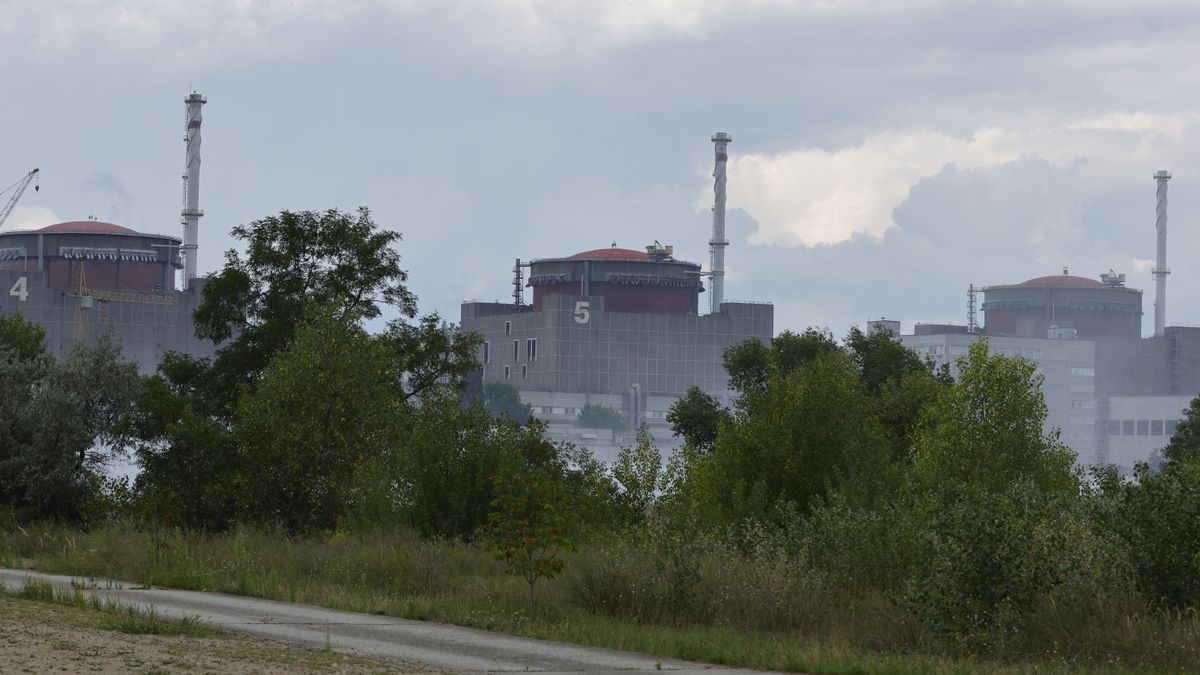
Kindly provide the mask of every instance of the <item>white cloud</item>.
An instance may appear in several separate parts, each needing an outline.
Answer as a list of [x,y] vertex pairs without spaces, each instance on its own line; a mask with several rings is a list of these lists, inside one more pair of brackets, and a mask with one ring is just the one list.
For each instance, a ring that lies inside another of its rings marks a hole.
[[[893,131],[869,134],[858,144],[833,150],[804,148],[771,154],[753,153],[738,155],[731,149],[729,172],[729,206],[744,208],[760,225],[749,241],[758,245],[809,246],[836,244],[858,235],[879,239],[896,224],[891,216],[913,187],[951,163],[962,169],[996,166],[1020,158],[1037,158],[1058,166],[1076,165],[1089,191],[1096,194],[1117,184],[1128,184],[1131,175],[1149,177],[1149,167],[1185,163],[1196,147],[1195,133],[1200,127],[1200,115],[1117,112],[1059,124],[982,128],[967,138],[929,130]],[[696,204],[707,206],[711,201],[711,188],[706,186]],[[1054,238],[1052,232],[1040,232],[1035,245]],[[1062,227],[1073,226],[1063,218]]]
[[12,231],[37,229],[63,221],[56,213],[50,209],[43,207],[22,207],[18,206],[13,211],[0,230],[7,232]]

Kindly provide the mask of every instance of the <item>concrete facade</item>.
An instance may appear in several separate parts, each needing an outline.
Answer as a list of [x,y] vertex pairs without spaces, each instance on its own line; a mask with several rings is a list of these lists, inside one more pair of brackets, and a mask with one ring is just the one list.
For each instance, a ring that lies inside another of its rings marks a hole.
[[[162,355],[168,351],[177,351],[200,357],[213,355],[214,344],[195,338],[192,316],[201,299],[202,282],[197,282],[187,291],[169,293],[174,304],[146,304],[131,302],[93,300],[92,308],[83,310],[87,339],[93,340],[110,328],[115,342],[122,347],[125,358],[136,363],[143,374],[153,373]],[[63,290],[50,287],[45,271],[0,270],[0,314],[19,313],[25,318],[38,324],[46,330],[46,348],[60,358],[69,353],[75,343],[75,318],[79,300]]]
[[537,416],[551,424],[551,436],[591,446],[604,446],[600,439],[583,438],[573,425],[584,404],[605,405],[621,412],[630,424],[608,441],[612,448],[632,438],[632,431],[643,423],[663,446],[675,443],[665,418],[670,406],[693,385],[720,397],[728,397],[728,378],[721,363],[724,349],[752,337],[769,344],[773,334],[773,305],[762,303],[724,303],[721,313],[699,316],[692,314],[654,314],[606,311],[605,297],[561,294],[545,295],[540,310],[500,303],[463,302],[460,327],[480,334],[484,342],[478,353],[485,381],[505,381],[516,387]]
[[1166,446],[1193,397],[1188,396],[1138,396],[1134,397],[1110,397],[1102,400],[1100,439],[1101,452],[1106,463],[1116,464],[1125,472],[1130,472],[1136,463],[1148,461],[1154,453]]

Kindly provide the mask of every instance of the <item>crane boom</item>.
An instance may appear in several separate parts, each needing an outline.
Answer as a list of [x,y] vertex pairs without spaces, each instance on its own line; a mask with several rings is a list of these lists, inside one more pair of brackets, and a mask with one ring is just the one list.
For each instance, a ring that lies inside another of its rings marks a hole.
[[[0,227],[2,227],[26,189],[31,182],[33,182],[39,172],[39,168],[35,168],[12,185],[0,192],[1,195],[15,188],[15,192],[0,212]],[[40,186],[35,186],[35,191],[39,190]]]

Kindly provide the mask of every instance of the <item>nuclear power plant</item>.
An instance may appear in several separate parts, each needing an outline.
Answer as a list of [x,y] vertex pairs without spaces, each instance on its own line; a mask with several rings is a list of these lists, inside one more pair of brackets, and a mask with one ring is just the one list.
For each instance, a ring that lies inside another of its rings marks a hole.
[[[721,360],[725,348],[753,337],[769,343],[774,333],[772,304],[724,301],[725,217],[727,149],[732,137],[718,132],[711,139],[714,144],[714,196],[709,269],[705,272],[698,263],[675,259],[672,246],[653,242],[637,250],[612,246],[566,255],[515,262],[512,303],[468,301],[461,305],[461,328],[479,333],[484,341],[479,356],[485,381],[504,381],[516,387],[537,418],[547,421],[549,437],[588,445],[600,455],[631,439],[637,428],[645,426],[662,446],[675,443],[665,417],[671,405],[693,385],[719,397],[728,394],[728,379]],[[588,405],[609,407],[623,414],[625,422],[621,429],[593,429],[578,426],[580,411]],[[532,288],[532,303],[524,302],[525,288]],[[700,297],[707,289],[709,301],[702,304]]]
[[[1116,464],[1128,470],[1137,462],[1145,461],[1166,444],[1192,398],[1200,394],[1200,328],[1167,324],[1167,184],[1172,174],[1160,170],[1152,176],[1156,183],[1155,229],[1156,233],[1154,335],[1142,338],[1143,291],[1125,286],[1126,276],[1110,270],[1094,279],[1070,275],[1067,271],[1017,283],[968,288],[968,315],[965,325],[916,324],[912,335],[900,336],[905,344],[937,363],[954,364],[972,342],[987,336],[993,352],[1029,359],[1038,366],[1048,409],[1047,429],[1060,429],[1063,441],[1077,453],[1082,464]],[[976,314],[977,293],[982,292],[984,321],[981,329]]]
[[[185,99],[185,162],[182,219],[182,237],[135,231],[118,224],[89,220],[63,222],[34,230],[0,230],[0,313],[18,313],[45,328],[47,350],[60,357],[68,353],[74,345],[88,342],[109,331],[126,358],[137,363],[142,372],[153,372],[164,352],[175,351],[198,356],[212,355],[215,346],[194,336],[192,313],[199,304],[203,281],[197,274],[198,222],[203,213],[199,206],[201,108],[207,100],[195,91]],[[33,176],[38,173],[35,169],[18,188],[0,213],[0,225],[11,212]],[[182,282],[175,280],[182,269]]]

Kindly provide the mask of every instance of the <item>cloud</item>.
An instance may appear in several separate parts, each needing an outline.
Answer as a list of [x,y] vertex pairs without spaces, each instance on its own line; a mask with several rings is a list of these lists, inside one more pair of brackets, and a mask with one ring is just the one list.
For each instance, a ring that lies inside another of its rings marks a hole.
[[[1025,158],[1045,172],[1055,167],[1070,167],[1073,186],[1055,191],[1055,201],[1037,200],[1046,209],[1025,215],[1021,227],[1032,226],[1025,243],[1049,246],[1077,224],[1078,214],[1069,215],[1062,210],[1070,199],[1078,202],[1150,171],[1148,167],[1188,161],[1187,154],[1199,149],[1200,116],[1192,113],[1164,114],[1119,111],[1048,126],[985,127],[966,137],[922,129],[868,134],[860,143],[835,149],[805,148],[772,153],[731,154],[729,170],[729,205],[745,209],[759,225],[748,241],[755,245],[812,246],[837,244],[861,235],[877,240],[899,224],[894,218],[895,209],[925,180],[940,174],[945,182],[965,177],[964,170],[999,166]],[[956,186],[959,192],[985,188],[988,201],[1021,200],[1040,188],[1011,172],[998,172],[986,187],[976,184]],[[982,206],[962,215],[957,227],[975,233],[974,224],[987,220],[988,210]],[[697,201],[697,207],[711,202],[711,188],[706,185]],[[952,202],[956,191],[945,192]]]
[[62,222],[61,218],[52,210],[44,207],[24,207],[18,206],[13,211],[0,229],[4,231],[31,230]]

